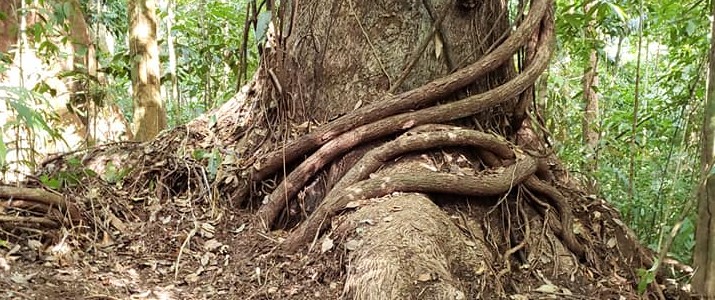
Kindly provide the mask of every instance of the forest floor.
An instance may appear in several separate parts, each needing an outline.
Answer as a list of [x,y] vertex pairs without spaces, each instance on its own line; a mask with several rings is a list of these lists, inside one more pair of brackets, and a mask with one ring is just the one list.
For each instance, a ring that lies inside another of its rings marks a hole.
[[[131,223],[124,220],[114,220],[112,226],[122,228],[106,234],[97,234],[92,229],[81,233],[70,233],[66,230],[42,240],[25,237],[0,244],[0,298],[5,299],[340,299],[343,290],[347,252],[345,245],[339,241],[327,251],[321,253],[321,242],[316,242],[312,251],[290,256],[281,254],[277,247],[285,235],[283,231],[275,231],[268,235],[258,228],[254,228],[254,214],[244,210],[222,216],[220,222],[201,221],[199,215],[208,212],[210,207],[162,204],[159,210],[141,205],[136,207],[133,213],[145,220]],[[576,290],[573,295],[535,290],[509,295],[507,299],[637,299],[637,295],[611,289],[585,298]],[[551,286],[573,286],[574,282],[552,281]],[[605,284],[628,286],[632,283],[621,277],[622,282]],[[522,282],[523,286],[540,286],[538,282]],[[593,283],[585,281],[579,285],[594,287]],[[519,271],[513,271],[512,276],[519,277]],[[571,278],[578,282],[586,278]]]
[[[170,135],[149,147],[130,145],[118,152],[137,156],[116,158],[107,150],[107,156],[117,166],[138,166],[121,181],[109,180],[107,170],[87,173],[88,164],[82,164],[82,182],[62,189],[63,197],[82,215],[81,222],[65,228],[51,229],[0,222],[0,299],[338,299],[342,297],[350,264],[349,240],[314,240],[309,250],[286,255],[278,246],[287,236],[286,231],[278,230],[265,233],[253,210],[215,199],[231,199],[233,188],[208,186],[205,167],[198,159],[186,158],[184,153],[193,153],[171,145],[183,143],[183,137]],[[470,298],[541,299],[636,299],[634,273],[640,259],[651,254],[642,254],[639,244],[615,222],[617,213],[595,198],[591,203],[580,203],[573,208],[583,226],[597,233],[596,250],[600,265],[595,268],[578,268],[568,277],[551,276],[552,264],[537,261],[538,266],[516,266],[502,275],[501,266],[487,266],[473,282],[462,282]],[[484,215],[461,206],[464,202],[439,204],[457,225],[464,218],[478,220]],[[60,178],[58,174],[77,174],[66,162],[57,162],[51,178]],[[416,289],[439,278],[419,276],[412,281]],[[226,177],[217,177],[213,182],[226,183],[234,173],[225,161]],[[0,207],[0,214],[9,215],[12,199]],[[103,161],[102,155],[96,155],[94,162]],[[497,283],[506,293],[498,293]],[[16,214],[32,215],[27,210]]]
[[89,245],[79,242],[91,237],[78,238],[71,233],[54,242],[26,239],[4,243],[0,249],[0,298],[5,299],[320,299],[338,299],[342,291],[341,272],[339,262],[329,263],[330,259],[321,261],[320,257],[329,255],[289,256],[278,255],[275,250],[281,237],[265,235],[249,228],[250,214],[233,214],[230,219],[215,227],[209,223],[176,220],[182,218],[181,213],[160,215],[154,222],[127,224],[121,239],[99,238],[97,243]]

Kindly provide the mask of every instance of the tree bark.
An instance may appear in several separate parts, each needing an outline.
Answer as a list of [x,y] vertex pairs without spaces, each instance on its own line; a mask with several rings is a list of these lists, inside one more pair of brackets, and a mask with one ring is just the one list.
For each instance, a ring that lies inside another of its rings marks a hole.
[[[584,28],[585,32],[586,44],[590,46],[588,51],[587,64],[584,69],[583,82],[583,98],[585,106],[582,122],[582,130],[583,144],[586,150],[586,156],[583,171],[586,175],[586,188],[592,193],[596,194],[598,190],[597,182],[593,176],[598,168],[598,146],[600,135],[598,130],[599,124],[599,101],[595,86],[598,86],[598,76],[597,72],[598,64],[598,57],[594,42],[596,38],[594,19]],[[594,3],[589,1],[583,8],[586,13]]]
[[[715,161],[715,23],[713,23],[711,33],[711,47],[709,55],[709,62],[708,83],[704,113],[704,123],[702,127],[701,142],[701,181],[698,194],[698,218],[695,237],[696,242],[694,252],[694,264],[696,271],[693,281],[693,290],[707,299],[715,298],[715,216],[715,180],[713,172],[713,168]],[[711,4],[711,15],[715,15],[715,5]]]
[[160,131],[166,127],[166,115],[160,92],[160,70],[159,51],[157,43],[157,33],[156,2],[152,0],[128,0],[130,54],[132,67],[131,71],[133,100],[134,104],[133,123],[133,136],[136,141],[146,141],[156,136]]
[[[244,146],[247,173],[255,184],[279,182],[270,192],[254,194],[253,203],[260,201],[257,221],[266,229],[292,229],[280,248],[291,254],[313,246],[319,239],[339,239],[349,253],[345,294],[354,299],[402,299],[406,298],[463,299],[498,297],[518,293],[519,288],[501,285],[522,261],[533,263],[544,251],[559,261],[548,270],[557,277],[592,269],[607,258],[604,243],[589,230],[596,214],[576,210],[588,201],[563,186],[573,186],[546,143],[531,128],[528,116],[533,98],[524,95],[546,68],[553,49],[552,0],[532,0],[520,25],[511,27],[506,6],[502,1],[354,1],[314,0],[291,3],[290,10],[274,14],[288,19],[276,20],[263,53],[264,62],[244,96],[255,98],[254,112],[262,115],[240,143]],[[461,225],[448,222],[456,216],[447,212],[474,206],[482,206]],[[520,48],[528,54],[518,75],[511,61]],[[625,260],[637,264],[649,263],[638,246]],[[494,281],[495,289],[488,292],[478,285]],[[636,243],[624,228],[622,243]],[[450,202],[448,194],[458,195],[460,201]],[[551,246],[548,250],[540,247],[546,240]],[[481,269],[497,264],[504,268]]]

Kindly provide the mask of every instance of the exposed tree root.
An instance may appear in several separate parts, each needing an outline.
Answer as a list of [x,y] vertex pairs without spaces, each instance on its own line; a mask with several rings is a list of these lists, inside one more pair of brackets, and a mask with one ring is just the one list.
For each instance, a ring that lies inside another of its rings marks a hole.
[[51,192],[37,188],[16,187],[0,186],[0,199],[5,201],[0,203],[0,207],[26,211],[31,212],[48,215],[50,218],[34,217],[27,217],[9,216],[0,220],[0,222],[9,222],[22,221],[19,223],[35,223],[56,228],[59,223],[79,224],[82,220],[79,209],[73,204],[68,202],[61,196]]
[[365,178],[390,160],[409,152],[433,149],[438,147],[459,146],[470,146],[496,153],[503,159],[511,159],[515,157],[513,152],[505,141],[500,137],[473,130],[450,126],[448,131],[434,132],[418,132],[423,128],[433,128],[433,125],[418,126],[412,131],[404,135],[392,142],[387,143],[366,153],[355,166],[348,171],[333,188],[331,192],[326,198],[329,198],[333,192],[342,190],[355,183]]
[[[311,151],[356,127],[371,123],[396,114],[431,104],[454,92],[463,88],[507,62],[528,39],[541,23],[548,9],[552,4],[552,0],[535,0],[522,24],[502,43],[493,51],[487,54],[474,63],[447,76],[435,80],[415,89],[396,95],[388,95],[382,100],[358,109],[331,122],[271,153],[255,165],[253,180],[260,181],[272,175],[286,163],[290,163],[307,152]],[[545,56],[550,56],[550,51],[540,45],[538,49],[549,53]]]
[[[347,217],[346,221],[334,232],[333,237],[337,239],[347,236],[361,240],[361,246],[351,253],[344,288],[344,299],[498,299],[505,298],[502,283],[494,278],[493,269],[486,267],[494,264],[496,258],[487,250],[488,246],[479,239],[473,239],[459,234],[460,230],[440,207],[431,202],[430,198],[417,194],[402,194],[363,208]],[[389,210],[398,204],[402,209],[389,213],[393,221],[387,222],[376,220],[374,225],[368,225],[361,221]],[[360,227],[370,229],[360,236],[351,235]],[[463,247],[470,243],[473,247]]]
[[[461,100],[416,111],[392,116],[360,127],[341,135],[327,143],[302,163],[284,179],[282,183],[273,191],[257,214],[267,226],[271,226],[281,211],[286,207],[289,202],[316,172],[338,156],[359,144],[402,131],[423,124],[451,121],[470,116],[496,106],[517,95],[533,84],[547,66],[553,49],[554,36],[552,30],[543,30],[539,45],[539,50],[534,59],[534,63],[530,65],[520,74],[508,82],[487,92],[469,97]],[[309,141],[309,135],[303,138]]]
[[565,244],[573,253],[582,258],[589,259],[590,253],[587,257],[586,248],[576,238],[573,232],[573,216],[572,211],[567,199],[554,187],[543,182],[536,177],[532,176],[523,183],[528,188],[545,195],[551,200],[551,205],[556,208],[560,218],[561,224],[560,230],[551,226],[555,233],[561,237]]
[[34,224],[49,228],[55,229],[60,227],[59,223],[47,218],[43,217],[36,217],[14,216],[10,216],[0,215],[0,223],[10,223],[14,225],[34,225]]
[[476,175],[458,175],[438,172],[426,169],[404,174],[394,174],[360,181],[343,190],[333,189],[338,193],[332,193],[310,217],[283,242],[284,248],[290,251],[294,251],[308,243],[315,234],[319,233],[322,224],[353,201],[380,197],[398,191],[403,192],[448,193],[475,196],[493,196],[502,194],[508,191],[515,185],[521,182],[533,174],[536,170],[536,161],[527,155],[508,167],[498,172],[487,172]]

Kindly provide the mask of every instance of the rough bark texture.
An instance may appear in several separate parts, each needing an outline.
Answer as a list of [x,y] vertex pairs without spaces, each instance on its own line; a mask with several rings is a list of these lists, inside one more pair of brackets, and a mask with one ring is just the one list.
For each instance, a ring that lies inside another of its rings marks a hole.
[[[283,241],[281,249],[295,255],[320,240],[338,237],[348,251],[344,294],[355,299],[399,299],[421,297],[436,299],[465,299],[528,294],[536,288],[513,286],[517,277],[527,281],[538,278],[533,273],[516,271],[529,265],[543,263],[552,278],[575,278],[593,271],[610,256],[598,251],[604,244],[587,226],[594,221],[593,216],[575,206],[585,199],[561,185],[573,184],[539,135],[532,130],[528,116],[533,98],[533,84],[548,64],[553,48],[552,1],[533,0],[527,14],[514,32],[507,21],[507,8],[499,0],[470,3],[446,1],[341,1],[317,0],[292,4],[277,14],[283,17],[264,51],[265,64],[245,95],[261,101],[254,108],[263,115],[257,126],[240,142],[252,158],[247,160],[248,173],[267,193],[262,196],[257,218],[265,229],[289,228],[302,221]],[[518,74],[514,74],[513,56],[522,46],[526,51]],[[460,223],[453,220],[465,209],[469,212]],[[588,293],[572,281],[564,285]],[[629,263],[646,263],[628,254]],[[486,289],[486,282],[495,282],[495,290]]]
[[156,2],[152,0],[132,0],[128,1],[130,55],[132,62],[132,88],[134,103],[134,123],[133,134],[136,141],[146,141],[156,136],[160,131],[166,127],[166,114],[160,92],[160,72],[159,51],[157,43],[157,33]]
[[[597,170],[598,166],[598,146],[600,135],[597,129],[599,124],[599,107],[598,96],[595,89],[598,83],[597,71],[598,57],[595,49],[589,51],[589,58],[587,67],[585,69],[583,79],[583,94],[585,106],[582,127],[583,142],[588,158],[586,161],[584,171],[591,174]],[[597,192],[597,185],[593,179],[588,179],[588,187],[591,192]]]
[[[278,77],[289,86],[302,86],[302,92],[296,91],[290,95],[304,105],[306,114],[320,121],[352,111],[357,103],[368,104],[381,98],[401,73],[408,57],[412,54],[434,24],[424,1],[341,1],[315,0],[300,3],[293,23],[291,35],[286,39],[284,45],[295,57],[286,57],[285,71],[292,71],[290,76]],[[487,49],[508,30],[508,23],[504,15],[506,9],[501,2],[486,1],[477,9],[464,11],[449,1],[435,1],[430,5],[435,12],[449,10],[442,27],[445,40],[449,42],[449,49],[437,49],[432,43],[397,92],[409,90],[449,73],[448,67],[436,55],[437,51],[456,62],[473,61],[475,57],[481,57]],[[504,82],[506,68],[485,80],[481,80],[470,92],[480,92],[486,90],[486,82],[499,83]]]
[[[599,124],[599,102],[596,88],[598,85],[598,73],[597,75],[598,59],[597,52],[593,44],[596,38],[595,31],[595,20],[592,20],[585,29],[586,43],[593,46],[589,51],[587,63],[584,72],[582,85],[583,89],[583,98],[585,107],[582,122],[582,132],[583,144],[586,150],[587,158],[583,168],[585,173],[592,174],[598,169],[598,146],[600,135],[598,130]],[[598,189],[596,181],[591,177],[586,179],[587,188],[591,193],[596,193]],[[590,2],[584,6],[584,11],[588,11],[594,3]]]
[[[715,213],[715,181],[712,170],[715,160],[715,33],[715,23],[712,24],[712,31],[707,96],[704,113],[704,121],[701,140],[702,145],[701,154],[701,178],[703,178],[698,190],[698,220],[696,228],[694,255],[694,264],[697,268],[693,281],[694,290],[709,300],[715,297]],[[711,13],[715,16],[715,4],[713,4]]]
[[0,28],[4,28],[0,33],[0,52],[4,55],[10,50],[11,46],[15,45],[18,35],[18,25],[16,12],[20,5],[20,0],[15,0],[11,1],[9,0],[0,2],[0,11],[4,16],[4,18],[0,18]]

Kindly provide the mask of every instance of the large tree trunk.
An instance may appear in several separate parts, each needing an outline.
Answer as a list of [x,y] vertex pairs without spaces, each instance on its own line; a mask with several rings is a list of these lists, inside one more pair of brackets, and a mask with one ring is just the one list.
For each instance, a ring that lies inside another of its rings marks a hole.
[[[280,248],[293,253],[316,243],[331,246],[334,239],[350,251],[344,293],[353,299],[402,299],[422,297],[433,299],[470,299],[529,294],[555,280],[554,292],[611,295],[617,290],[603,290],[587,283],[606,279],[610,273],[637,281],[633,269],[652,263],[609,207],[584,197],[563,170],[539,134],[531,129],[529,115],[533,83],[547,66],[554,45],[552,1],[534,0],[515,32],[509,22],[504,1],[351,1],[317,0],[282,6],[263,55],[263,65],[244,97],[261,117],[240,143],[252,166],[250,176],[255,183],[277,180],[281,183],[268,195],[238,193],[238,200],[263,199],[257,215],[266,229],[293,228]],[[609,266],[602,270],[616,241],[629,251],[616,254],[629,268]],[[512,58],[520,48],[525,52],[517,71]],[[635,286],[609,285],[629,293]],[[543,275],[528,270],[537,264]],[[610,234],[602,235],[601,228],[609,228]]]

